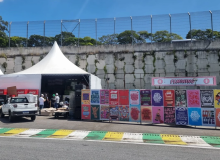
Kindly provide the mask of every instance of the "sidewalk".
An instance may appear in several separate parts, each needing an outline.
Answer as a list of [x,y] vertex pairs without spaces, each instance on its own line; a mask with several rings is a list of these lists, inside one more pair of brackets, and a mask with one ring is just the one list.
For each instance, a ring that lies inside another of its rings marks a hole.
[[114,122],[110,123],[107,121],[102,121],[104,122],[99,121],[95,122],[96,121],[79,121],[67,119],[62,118],[56,119],[53,117],[41,116],[37,116],[36,120],[34,122],[30,121],[30,118],[17,118],[13,123],[9,123],[8,121],[8,117],[2,118],[0,118],[0,128],[24,128],[47,129],[57,129],[74,130],[97,131],[105,131],[118,132],[141,133],[164,134],[180,135],[197,136],[213,136],[220,137],[220,128],[207,127],[201,126],[202,127],[186,126],[180,126],[160,124],[144,124],[140,125],[140,123],[122,122]]

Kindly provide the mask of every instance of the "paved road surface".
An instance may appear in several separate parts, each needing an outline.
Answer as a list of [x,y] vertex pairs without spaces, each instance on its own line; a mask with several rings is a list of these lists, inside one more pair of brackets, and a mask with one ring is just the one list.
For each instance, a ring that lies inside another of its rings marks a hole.
[[174,160],[179,159],[184,160],[188,159],[213,160],[219,160],[219,150],[211,149],[183,148],[185,147],[173,147],[161,146],[149,145],[127,144],[115,143],[101,142],[79,141],[67,141],[51,139],[43,139],[7,138],[0,138],[0,159],[13,159],[22,160],[41,159],[39,160],[69,159],[74,160],[72,159],[83,160],[88,159],[92,160],[115,159],[125,160],[139,159],[148,160],[146,159],[155,160]]

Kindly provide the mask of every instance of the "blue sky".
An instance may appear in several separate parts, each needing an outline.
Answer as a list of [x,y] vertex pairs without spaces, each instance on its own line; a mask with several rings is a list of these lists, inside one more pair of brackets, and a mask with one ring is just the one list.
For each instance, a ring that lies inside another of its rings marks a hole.
[[84,19],[107,18],[118,17],[137,16],[148,15],[169,14],[201,11],[216,10],[220,10],[220,0],[0,0],[0,14],[4,20],[11,21],[30,21],[49,20],[72,19]]

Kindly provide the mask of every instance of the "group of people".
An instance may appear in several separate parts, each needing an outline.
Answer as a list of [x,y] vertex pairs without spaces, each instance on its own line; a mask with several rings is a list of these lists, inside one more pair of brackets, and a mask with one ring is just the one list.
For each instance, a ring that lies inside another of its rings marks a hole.
[[[40,110],[43,109],[43,108],[48,106],[49,104],[49,99],[46,93],[44,97],[44,94],[40,94],[42,95],[39,97],[39,106]],[[54,108],[58,109],[60,100],[60,98],[58,94],[57,92],[56,95],[54,93],[51,99],[51,103],[53,104]]]

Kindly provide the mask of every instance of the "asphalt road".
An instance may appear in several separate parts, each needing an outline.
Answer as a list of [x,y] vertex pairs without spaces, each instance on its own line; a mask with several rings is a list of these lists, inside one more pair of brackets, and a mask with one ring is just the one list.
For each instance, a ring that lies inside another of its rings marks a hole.
[[0,138],[0,159],[6,159],[29,160],[34,159],[47,160],[62,159],[64,160],[69,159],[86,160],[84,159],[97,160],[119,159],[121,160],[125,159],[128,160],[139,159],[148,160],[146,159],[155,160],[174,160],[179,159],[184,160],[189,159],[210,160],[219,159],[219,150],[209,149],[186,148],[184,147],[172,147],[152,145],[128,144],[116,143],[100,142],[82,141],[78,141],[68,140],[70,141],[51,139],[42,139],[10,138]]

